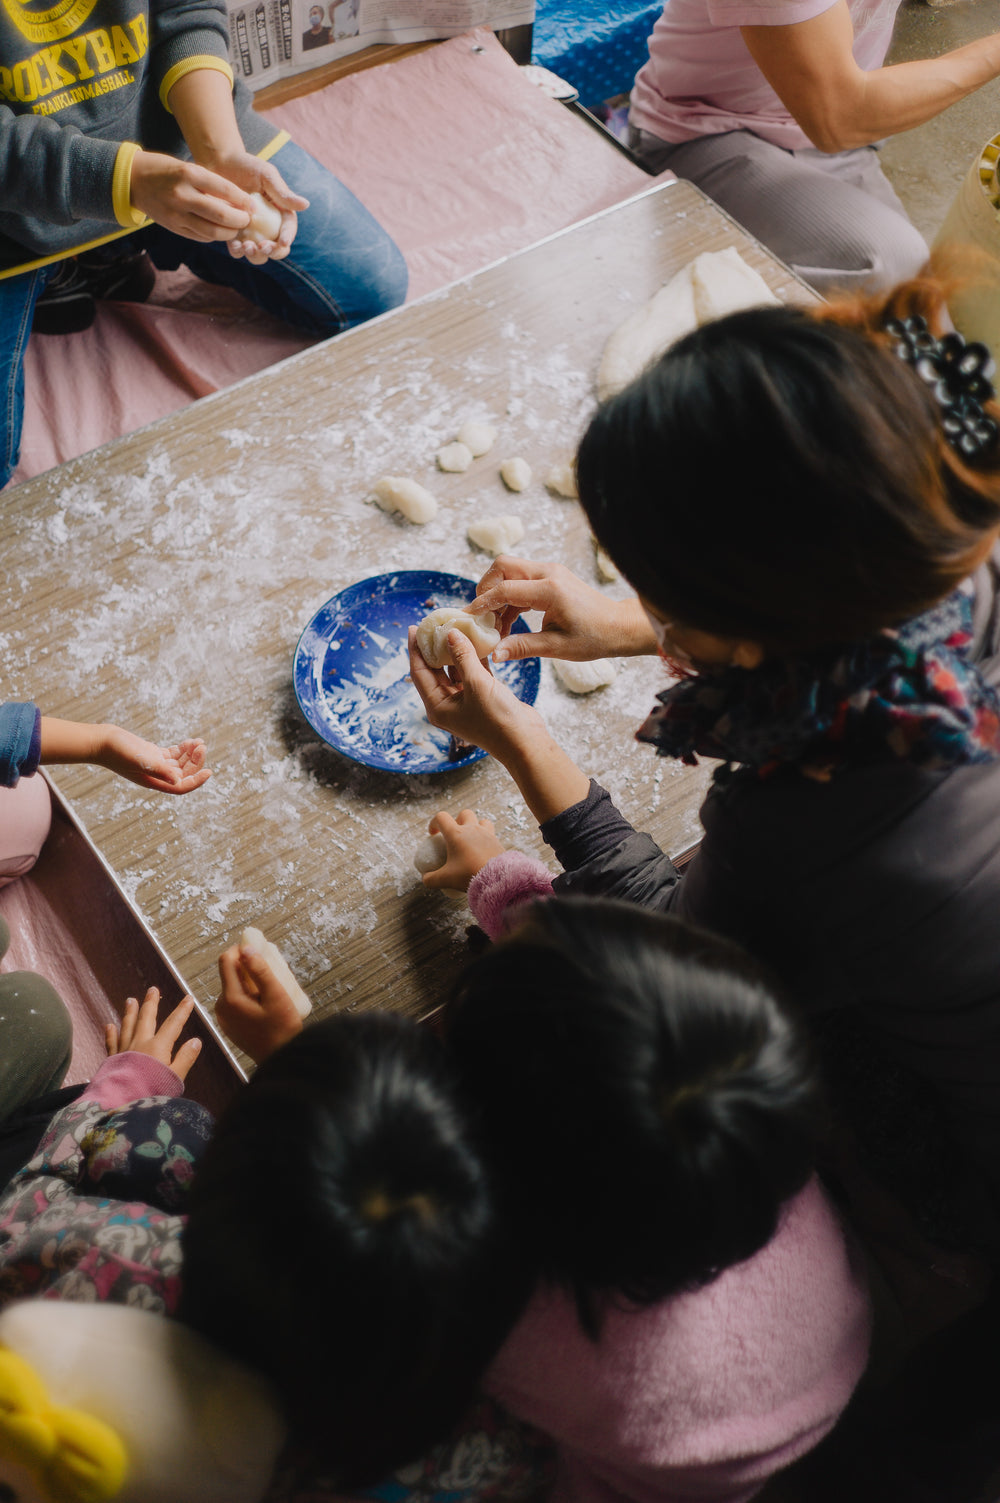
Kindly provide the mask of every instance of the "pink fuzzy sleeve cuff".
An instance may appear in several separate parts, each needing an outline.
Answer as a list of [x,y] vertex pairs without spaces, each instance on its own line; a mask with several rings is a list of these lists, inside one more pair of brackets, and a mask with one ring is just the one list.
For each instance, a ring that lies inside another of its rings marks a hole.
[[552,875],[542,863],[516,850],[509,850],[491,859],[471,881],[468,891],[469,906],[475,920],[492,940],[501,937],[516,921],[516,911],[527,902],[552,896]]
[[132,1051],[126,1051],[103,1061],[78,1100],[96,1100],[103,1107],[110,1110],[142,1098],[154,1096],[175,1096],[184,1094],[183,1082],[173,1070],[148,1055]]

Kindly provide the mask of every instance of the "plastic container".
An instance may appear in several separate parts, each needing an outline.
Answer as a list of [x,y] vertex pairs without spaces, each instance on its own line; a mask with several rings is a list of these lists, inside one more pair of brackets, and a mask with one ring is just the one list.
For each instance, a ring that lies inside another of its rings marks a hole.
[[951,248],[950,259],[958,275],[968,279],[968,284],[949,298],[949,308],[956,327],[967,339],[984,341],[995,353],[1000,354],[1000,182],[997,177],[1000,158],[1000,134],[987,142],[967,173],[933,244],[935,254]]

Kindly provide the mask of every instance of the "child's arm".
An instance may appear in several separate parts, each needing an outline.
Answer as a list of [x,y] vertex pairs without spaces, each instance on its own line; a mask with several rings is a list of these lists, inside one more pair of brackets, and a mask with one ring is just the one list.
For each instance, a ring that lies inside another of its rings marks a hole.
[[516,923],[518,911],[524,903],[551,896],[553,889],[551,874],[543,864],[517,850],[506,850],[496,837],[492,822],[478,818],[472,809],[465,809],[455,818],[443,810],[431,820],[428,831],[442,835],[447,849],[447,858],[442,866],[424,875],[423,880],[428,886],[467,890],[470,910],[477,923],[491,939],[497,940]]
[[[216,69],[206,68],[183,73],[168,91],[168,106],[176,118],[196,165],[222,178],[246,195],[257,191],[282,212],[281,228],[274,240],[262,244],[254,240],[244,240],[239,232],[227,244],[231,256],[244,256],[254,264],[263,264],[269,259],[279,260],[286,257],[297,230],[296,212],[309,208],[308,200],[290,190],[276,167],[246,150],[239,130],[229,78]],[[133,164],[133,198],[136,168]]]
[[520,701],[492,675],[463,634],[453,631],[448,638],[458,678],[429,667],[411,642],[411,675],[431,723],[485,748],[507,768],[568,874],[556,879],[555,890],[615,896],[659,908],[671,906],[679,878],[670,860],[648,836],[637,833],[604,793],[553,741],[536,710]]
[[88,763],[101,766],[143,787],[172,794],[184,794],[202,785],[211,775],[204,765],[205,753],[204,743],[197,739],[188,739],[168,748],[161,748],[118,726],[65,721],[42,715],[40,723],[40,761],[44,764]]
[[609,793],[592,780],[585,799],[542,824],[540,832],[564,870],[554,883],[555,893],[610,897],[661,910],[672,908],[680,893],[680,876],[670,859],[649,835],[636,830],[617,808]]
[[233,945],[221,955],[218,962],[222,989],[216,1005],[216,1021],[228,1037],[258,1064],[302,1029],[302,1019],[289,993],[275,978],[265,957],[253,949]]
[[452,630],[447,639],[455,665],[456,677],[429,667],[416,647],[416,627],[410,629],[410,676],[423,702],[431,724],[483,748],[506,766],[539,824],[585,799],[591,782],[554,741],[537,711],[516,698],[477,657],[474,647],[462,633]]
[[[296,212],[308,208],[308,200],[290,190],[275,166],[245,150],[236,117],[229,75],[209,66],[184,73],[169,89],[168,100],[194,159],[189,163],[158,152],[137,151],[131,163],[131,198],[136,208],[173,232],[203,242],[225,239],[231,256],[244,256],[257,265],[286,257],[297,230]],[[258,191],[282,212],[281,228],[274,241],[261,243],[241,236],[253,207],[249,194]]]

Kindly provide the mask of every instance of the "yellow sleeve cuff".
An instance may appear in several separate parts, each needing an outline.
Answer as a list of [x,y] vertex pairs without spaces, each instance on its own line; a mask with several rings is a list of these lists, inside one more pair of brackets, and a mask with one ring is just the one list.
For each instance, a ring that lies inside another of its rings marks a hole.
[[133,206],[131,198],[131,174],[134,158],[141,148],[137,143],[123,142],[117,153],[113,174],[112,191],[113,211],[118,224],[130,229],[143,225],[147,222],[145,214]]
[[211,54],[188,57],[173,65],[166,74],[160,86],[159,97],[164,108],[171,113],[168,98],[171,89],[180,78],[194,71],[205,70],[217,71],[225,75],[232,87],[234,78],[231,66],[227,61]]
[[259,160],[268,161],[274,156],[277,151],[291,140],[289,132],[282,130],[264,147],[256,155]]

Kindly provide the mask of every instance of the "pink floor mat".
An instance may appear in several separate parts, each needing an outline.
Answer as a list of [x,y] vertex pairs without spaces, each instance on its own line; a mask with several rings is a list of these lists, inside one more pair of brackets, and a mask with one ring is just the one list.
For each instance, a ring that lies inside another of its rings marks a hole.
[[[148,985],[160,988],[163,1015],[183,995],[182,983],[115,885],[106,868],[66,807],[55,797],[51,831],[33,870],[0,890],[0,910],[11,931],[10,949],[0,962],[0,972],[25,969],[42,975],[54,986],[72,1015],[75,1045],[66,1084],[88,1081],[105,1055],[104,1026],[118,1019],[127,996],[142,997]],[[203,1018],[195,1013],[186,1032],[202,1038],[203,1049],[188,1078],[186,1093],[217,1113],[238,1087],[240,1077]]]
[[[268,116],[339,176],[366,204],[400,245],[409,266],[412,300],[639,192],[654,181],[592,129],[529,82],[489,31],[479,30],[395,62],[349,76],[333,85],[268,112]],[[228,292],[205,285],[183,271],[161,275],[148,305],[103,304],[92,329],[72,336],[33,338],[27,352],[25,425],[20,464],[13,479],[20,481],[134,429],[301,350],[309,342]]]

